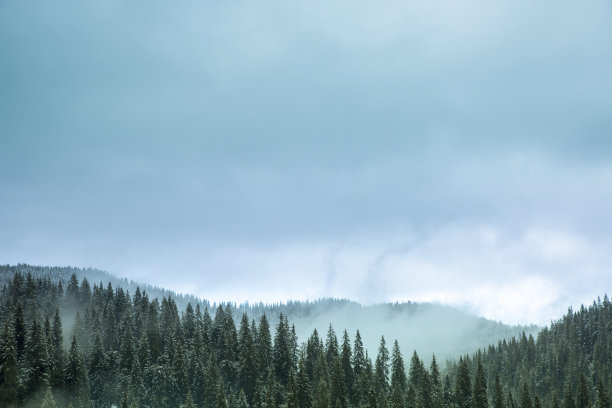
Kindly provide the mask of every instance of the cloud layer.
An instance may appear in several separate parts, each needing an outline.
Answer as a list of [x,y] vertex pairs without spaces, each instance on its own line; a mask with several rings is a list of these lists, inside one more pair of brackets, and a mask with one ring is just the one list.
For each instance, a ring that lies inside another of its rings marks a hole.
[[0,262],[90,265],[215,299],[262,300],[340,296],[367,302],[419,299],[463,305],[483,315],[511,322],[545,322],[561,314],[566,306],[592,300],[612,287],[608,249],[611,240],[612,158],[612,6],[607,1],[466,1],[325,1],[204,3],[191,0],[173,5],[162,1],[19,2],[11,0],[0,3],[0,159]]

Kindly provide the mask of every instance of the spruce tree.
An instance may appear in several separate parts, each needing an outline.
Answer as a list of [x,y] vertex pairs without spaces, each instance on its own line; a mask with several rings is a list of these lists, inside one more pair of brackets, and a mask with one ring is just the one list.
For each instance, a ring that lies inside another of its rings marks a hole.
[[17,305],[16,309],[14,313],[13,324],[13,331],[15,338],[15,344],[17,355],[18,362],[23,359],[25,352],[27,335],[24,314],[21,302],[19,301]]
[[353,368],[351,364],[352,358],[352,352],[348,332],[344,330],[342,343],[341,354],[341,363],[344,374],[347,391],[350,396],[353,392],[354,382],[354,375]]
[[403,358],[399,346],[397,339],[394,342],[391,359],[391,390],[400,395],[403,401],[407,387],[407,380]]
[[334,330],[331,323],[328,328],[327,336],[326,337],[325,350],[327,365],[331,366],[335,358],[339,357],[339,347],[337,338]]
[[536,394],[534,397],[534,402],[533,407],[536,408],[542,408],[542,405],[538,396]]
[[527,383],[528,382],[524,381],[521,389],[520,408],[533,408],[532,401]]
[[121,403],[120,408],[129,408],[127,393],[128,392],[124,389],[122,397],[122,399]]
[[565,389],[562,406],[562,408],[576,408],[576,406],[573,392],[571,387],[569,383],[568,383]]
[[300,408],[310,408],[312,404],[311,385],[310,380],[306,371],[305,359],[301,356],[298,362],[298,372],[296,382],[297,401]]
[[506,408],[504,400],[503,391],[502,387],[500,383],[499,376],[500,375],[496,374],[493,392],[493,408]]
[[585,374],[581,373],[579,386],[578,391],[576,398],[576,408],[590,408],[589,395],[589,391],[586,384],[586,380],[584,375]]
[[269,325],[265,312],[260,319],[258,330],[258,338],[256,343],[257,349],[258,367],[258,371],[261,379],[265,379],[265,376],[272,365],[272,343]]
[[17,390],[18,388],[18,369],[17,352],[15,342],[15,338],[12,327],[8,319],[5,322],[4,327],[0,341],[0,406],[12,407],[17,405],[18,397]]
[[387,396],[389,389],[389,353],[385,341],[384,336],[381,336],[378,352],[375,365],[375,383],[377,392],[379,398]]
[[[481,363],[480,359],[478,359],[477,368],[473,385],[472,400],[472,408],[488,408],[487,387],[486,380],[483,367]],[[521,407],[524,408],[530,408],[528,407]]]
[[440,377],[440,374],[435,355],[432,356],[432,361],[430,365],[430,379],[432,391],[432,400],[434,408],[443,408],[444,404],[444,394]]
[[[50,387],[47,383],[47,387],[44,398],[41,405],[41,408],[57,408],[57,406]],[[7,405],[10,406],[12,405]]]
[[87,373],[84,362],[77,343],[76,336],[73,336],[70,350],[67,358],[65,370],[65,380],[66,388],[73,402],[77,405],[81,405],[87,401],[89,393]]
[[248,402],[252,402],[255,390],[255,386],[258,373],[255,344],[249,324],[248,318],[245,312],[242,317],[238,335],[239,339],[238,348],[239,346],[238,377],[238,385],[244,392]]
[[608,391],[604,388],[602,380],[600,379],[598,383],[597,390],[597,395],[598,399],[597,404],[597,408],[610,408],[610,397]]
[[59,386],[63,380],[63,368],[65,363],[64,356],[63,338],[61,321],[58,309],[56,308],[53,320],[50,339],[49,350],[51,365],[51,384],[54,386]]
[[455,399],[457,404],[459,408],[470,408],[471,402],[471,396],[472,390],[469,370],[468,368],[466,359],[460,357],[458,368],[456,381],[455,388]]
[[215,407],[218,408],[228,408],[227,400],[225,392],[223,380],[221,379],[220,379],[218,384],[216,396],[216,402]]
[[26,394],[32,395],[48,382],[49,360],[45,338],[40,325],[37,320],[34,320],[26,346],[25,352],[26,368],[27,366],[25,388]]
[[[181,408],[195,408],[195,404],[194,404],[191,392],[189,391],[187,395],[186,401],[182,406],[181,404]],[[243,393],[242,395],[244,395]]]
[[446,375],[445,376],[444,383],[443,400],[443,404],[444,408],[451,408],[455,406],[455,398],[453,393],[451,383],[448,374]]
[[331,387],[330,391],[332,396],[334,400],[334,405],[337,405],[341,408],[348,408],[348,396],[347,389],[345,381],[345,374],[342,368],[342,364],[339,357],[335,357],[332,363],[330,368],[331,372]]
[[282,313],[279,315],[279,323],[277,327],[274,340],[273,355],[273,363],[276,377],[282,386],[286,386],[288,381],[289,373],[292,367],[291,344],[291,340],[288,326]]
[[331,408],[330,395],[329,390],[325,381],[322,377],[317,386],[315,394],[313,399],[314,405],[313,403],[313,408]]

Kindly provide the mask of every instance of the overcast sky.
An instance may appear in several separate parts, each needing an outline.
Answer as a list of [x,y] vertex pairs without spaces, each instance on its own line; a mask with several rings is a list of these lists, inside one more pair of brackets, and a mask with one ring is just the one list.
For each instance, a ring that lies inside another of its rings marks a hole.
[[612,292],[612,2],[605,0],[462,0],[236,0],[230,1],[0,0],[0,262],[98,267],[123,276],[216,300],[272,301],[336,296],[368,303],[423,299],[461,306],[484,316],[512,323],[546,323],[575,306]]

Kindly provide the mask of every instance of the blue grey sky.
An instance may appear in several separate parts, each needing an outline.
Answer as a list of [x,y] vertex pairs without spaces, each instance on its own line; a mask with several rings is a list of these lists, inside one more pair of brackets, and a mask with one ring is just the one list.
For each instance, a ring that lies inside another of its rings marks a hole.
[[612,289],[612,26],[611,1],[525,0],[426,0],[166,1],[73,0],[45,1],[0,0],[0,263],[93,266],[120,275],[217,300],[275,301],[336,296],[368,303],[401,300],[436,301],[461,306],[482,315],[512,323],[543,323]]

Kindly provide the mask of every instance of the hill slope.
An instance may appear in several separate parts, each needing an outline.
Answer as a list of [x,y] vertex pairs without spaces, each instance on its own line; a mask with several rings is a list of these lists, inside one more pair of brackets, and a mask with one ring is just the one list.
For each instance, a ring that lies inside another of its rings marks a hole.
[[[457,356],[522,333],[535,334],[539,328],[535,326],[510,326],[473,315],[448,306],[426,303],[405,302],[364,306],[352,301],[328,298],[311,301],[294,301],[276,304],[231,304],[234,320],[238,322],[244,312],[252,319],[259,320],[264,313],[274,322],[282,312],[296,327],[296,333],[301,340],[306,339],[316,328],[320,334],[327,332],[329,325],[346,330],[352,335],[359,328],[366,348],[372,354],[376,353],[380,336],[384,335],[388,339],[396,339],[404,350],[415,350],[428,359],[434,354],[443,360]],[[189,303],[194,307],[199,304],[202,311],[207,308],[213,317],[218,305],[191,295],[176,293],[165,289],[120,278],[106,272],[90,268],[85,269],[69,267],[46,267],[26,265],[0,266],[0,286],[12,280],[15,273],[19,272],[23,275],[31,274],[32,278],[50,278],[52,282],[62,282],[64,288],[74,273],[80,282],[85,278],[91,286],[96,283],[105,288],[110,283],[113,288],[120,288],[133,295],[137,288],[147,293],[150,299],[168,297],[173,299],[179,311],[184,311]]]
[[[195,309],[189,305],[181,313],[172,298],[152,299],[138,289],[131,297],[122,288],[79,282],[74,275],[66,284],[17,273],[3,286],[0,296],[0,406],[34,407],[60,405],[107,407],[114,405],[141,407],[228,407],[347,408],[351,407],[392,408],[520,408],[558,407],[561,400],[564,408],[590,408],[593,401],[600,408],[609,408],[612,307],[607,297],[576,313],[572,312],[539,333],[537,340],[523,335],[448,364],[447,370],[441,372],[434,358],[428,369],[417,353],[405,365],[399,344],[380,340],[375,359],[365,351],[359,332],[352,338],[345,332],[338,337],[332,327],[324,334],[313,333],[307,338],[299,339],[285,314],[272,321],[263,315],[256,322],[244,314],[237,323],[231,305],[220,305],[212,316],[197,304]],[[71,334],[64,338],[66,320],[59,311],[75,316]],[[563,399],[555,398],[563,391]]]

